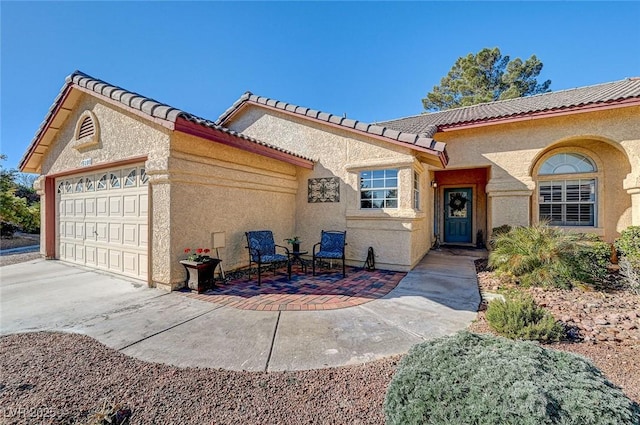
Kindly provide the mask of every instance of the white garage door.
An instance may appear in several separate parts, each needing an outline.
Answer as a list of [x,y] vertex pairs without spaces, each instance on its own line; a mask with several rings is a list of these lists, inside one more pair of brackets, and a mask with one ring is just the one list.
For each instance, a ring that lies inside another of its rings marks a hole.
[[107,170],[101,172],[63,177],[56,180],[57,193],[58,259],[146,280],[147,274],[148,216],[148,178],[142,165]]

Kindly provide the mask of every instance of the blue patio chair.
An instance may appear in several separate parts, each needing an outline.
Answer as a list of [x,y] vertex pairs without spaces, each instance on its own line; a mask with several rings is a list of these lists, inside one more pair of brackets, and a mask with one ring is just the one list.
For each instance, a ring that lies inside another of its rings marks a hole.
[[[315,276],[316,259],[330,259],[328,260],[338,259],[342,261],[342,271],[343,277],[346,277],[345,262],[346,231],[323,231],[321,233],[321,241],[313,246],[313,256],[312,265],[313,275]],[[315,251],[319,245],[319,251]]]
[[[274,275],[275,275],[277,263],[285,263],[286,261],[289,281],[291,278],[291,268],[288,248],[275,244],[272,231],[266,230],[260,231],[250,231],[245,233],[247,238],[249,254],[249,279],[251,279],[251,267],[252,263],[256,263],[258,267],[258,285],[261,285],[261,270],[263,265],[273,264],[274,268]],[[283,248],[286,254],[280,254],[276,253],[276,247]]]

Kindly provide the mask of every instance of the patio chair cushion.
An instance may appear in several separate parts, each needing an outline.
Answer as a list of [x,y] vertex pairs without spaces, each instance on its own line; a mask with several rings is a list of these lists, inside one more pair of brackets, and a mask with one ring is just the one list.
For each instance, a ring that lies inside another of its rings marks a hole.
[[321,240],[320,251],[315,255],[317,256],[329,258],[342,258],[343,253],[345,245],[345,232],[333,232],[323,231],[321,236]]
[[286,260],[286,256],[275,253],[275,244],[272,231],[252,231],[247,233],[252,261],[258,262],[258,254],[261,258],[261,262],[271,262],[265,258],[272,256],[282,257],[284,259],[270,260],[273,261],[282,261]]
[[342,250],[338,251],[340,252],[330,251],[320,251],[315,254],[316,257],[320,258],[341,259],[342,257]]
[[[263,255],[262,254],[260,263],[270,263],[274,262],[287,261],[288,259],[286,255],[278,254],[274,254],[270,255]],[[256,258],[254,261],[257,261],[257,255]]]

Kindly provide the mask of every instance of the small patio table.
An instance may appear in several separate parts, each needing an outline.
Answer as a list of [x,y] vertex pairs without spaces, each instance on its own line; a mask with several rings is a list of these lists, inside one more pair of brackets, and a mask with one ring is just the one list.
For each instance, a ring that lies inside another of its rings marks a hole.
[[290,261],[290,263],[292,266],[296,263],[300,264],[300,268],[305,275],[307,272],[307,262],[300,256],[308,254],[308,251],[291,251],[291,255],[292,257]]

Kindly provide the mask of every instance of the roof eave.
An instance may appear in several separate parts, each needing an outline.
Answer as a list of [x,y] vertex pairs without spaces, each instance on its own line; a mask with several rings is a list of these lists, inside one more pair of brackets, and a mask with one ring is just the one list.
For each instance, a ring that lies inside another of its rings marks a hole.
[[[442,167],[446,167],[448,160],[445,144],[440,142],[435,142],[432,138],[421,137],[421,135],[410,134],[414,139],[414,143],[399,140],[383,135],[389,130],[393,131],[399,138],[402,133],[391,129],[387,129],[380,127],[382,134],[377,134],[357,129],[359,121],[352,127],[342,125],[329,121],[316,118],[305,114],[297,113],[291,110],[278,108],[265,103],[257,102],[249,99],[250,93],[247,92],[215,122],[216,124],[224,126],[234,119],[240,112],[250,106],[254,106],[266,109],[293,117],[303,119],[323,125],[342,130],[347,131],[363,136],[410,149],[436,157]],[[417,145],[416,142],[423,144],[425,140],[429,140],[428,147]],[[373,125],[367,124],[368,128]]]
[[438,125],[438,130],[443,132],[494,125],[556,117],[582,113],[636,106],[640,106],[640,98],[635,97],[626,99],[593,104],[579,105],[570,107],[531,112],[522,114],[471,121]]

